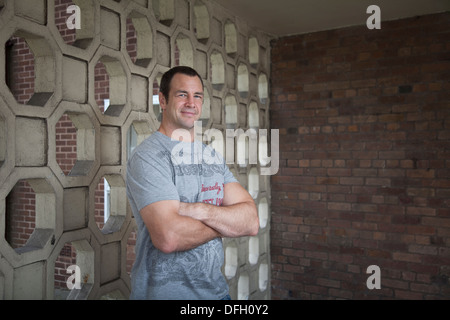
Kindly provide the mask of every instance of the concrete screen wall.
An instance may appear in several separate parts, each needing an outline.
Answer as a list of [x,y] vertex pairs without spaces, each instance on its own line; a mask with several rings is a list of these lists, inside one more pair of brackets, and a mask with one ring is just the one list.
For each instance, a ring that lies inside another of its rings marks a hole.
[[[270,76],[270,38],[209,1],[191,0],[104,0],[100,1],[80,0],[17,0],[0,2],[0,73],[6,76],[0,80],[0,299],[78,299],[127,298],[130,290],[129,270],[133,260],[135,224],[125,196],[126,161],[133,148],[160,126],[159,106],[153,97],[157,92],[161,75],[174,65],[188,65],[195,68],[205,81],[205,104],[202,116],[203,132],[211,128],[221,130],[225,136],[226,129],[269,129],[268,80]],[[251,191],[259,211],[261,226],[258,236],[224,240],[225,264],[223,271],[228,281],[233,299],[270,299],[270,192],[269,177],[259,174],[263,164],[249,162],[245,150],[237,146],[235,159],[247,159],[244,165],[230,164],[231,169],[242,185]],[[69,291],[67,287],[71,264],[80,267],[82,289]]]

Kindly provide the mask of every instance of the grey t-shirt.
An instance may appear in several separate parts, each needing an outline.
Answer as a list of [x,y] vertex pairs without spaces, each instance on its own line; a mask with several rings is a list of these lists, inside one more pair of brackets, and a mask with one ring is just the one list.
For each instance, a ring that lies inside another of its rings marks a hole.
[[160,132],[156,132],[137,146],[128,162],[127,171],[127,194],[138,229],[138,235],[135,248],[136,259],[132,269],[131,278],[132,289],[130,299],[184,299],[188,300],[199,299],[220,299],[228,294],[228,285],[221,271],[224,259],[222,240],[217,238],[190,250],[166,254],[154,247],[151,238],[139,212],[143,208],[152,203],[163,200],[177,200],[190,203],[203,202],[218,205],[222,205],[224,185],[231,182],[238,182],[228,168],[223,158],[210,147],[198,142],[191,143],[175,141]]

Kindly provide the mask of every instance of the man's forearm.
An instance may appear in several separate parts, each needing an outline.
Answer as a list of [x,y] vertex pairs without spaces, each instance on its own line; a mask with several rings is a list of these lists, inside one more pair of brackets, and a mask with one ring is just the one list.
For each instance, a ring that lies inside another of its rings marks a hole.
[[224,237],[238,237],[257,234],[259,229],[259,222],[257,216],[255,205],[253,201],[234,204],[229,206],[219,206],[203,203],[180,203],[180,207],[179,214],[190,217],[200,221],[217,231]]
[[222,236],[219,232],[202,222],[188,217],[183,217],[187,218],[183,223],[174,228],[173,232],[177,240],[174,242],[177,244],[173,251],[183,251],[195,248],[211,240]]
[[158,201],[141,209],[140,213],[145,224],[151,236],[152,241],[155,247],[165,253],[188,250],[199,246],[215,238],[221,237],[221,234],[201,221],[187,216],[183,216],[179,214],[180,202],[174,200]]

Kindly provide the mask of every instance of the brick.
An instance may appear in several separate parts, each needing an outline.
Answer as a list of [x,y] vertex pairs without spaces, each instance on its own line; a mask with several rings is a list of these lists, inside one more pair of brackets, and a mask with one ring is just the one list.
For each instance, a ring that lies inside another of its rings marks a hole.
[[367,178],[366,181],[366,185],[375,185],[382,186],[386,187],[391,185],[391,180],[386,178]]
[[360,177],[342,177],[340,178],[339,179],[339,183],[343,185],[353,185],[351,186],[359,185],[363,185],[364,183],[364,178]]
[[327,85],[324,83],[318,83],[316,84],[307,84],[304,86],[304,90],[305,92],[318,91],[325,91],[323,90],[327,89]]
[[431,169],[430,170],[422,169],[413,169],[411,170],[407,170],[407,177],[414,178],[428,178],[430,179],[435,177],[435,170]]
[[402,261],[411,262],[421,263],[421,259],[419,255],[415,254],[404,253],[400,252],[394,252],[393,255],[393,259],[396,260]]
[[[428,226],[426,225],[433,226],[444,228],[449,228],[450,226],[450,219],[442,218],[423,217],[422,220],[423,225]],[[431,210],[436,210],[434,209],[433,209]]]
[[379,158],[382,159],[404,159],[405,157],[405,152],[403,151],[380,151],[379,154]]
[[378,206],[374,204],[352,204],[352,209],[353,211],[370,212],[377,212],[378,210]]
[[324,278],[320,278],[318,279],[317,280],[317,284],[322,286],[336,288],[340,288],[340,281],[333,280]]
[[338,117],[329,117],[328,119],[328,123],[331,124],[350,124],[351,122],[351,117],[349,116],[340,116]]
[[437,249],[436,247],[428,246],[410,245],[409,248],[409,252],[413,253],[424,254],[433,255],[437,255]]
[[351,86],[354,88],[371,87],[375,86],[377,82],[377,80],[375,79],[364,79],[360,80],[356,80],[351,82]]
[[351,204],[347,203],[341,203],[329,202],[328,205],[328,209],[331,210],[346,211],[350,211],[351,209]]
[[402,290],[395,290],[395,298],[399,299],[410,300],[423,300],[423,294],[421,293],[414,292]]

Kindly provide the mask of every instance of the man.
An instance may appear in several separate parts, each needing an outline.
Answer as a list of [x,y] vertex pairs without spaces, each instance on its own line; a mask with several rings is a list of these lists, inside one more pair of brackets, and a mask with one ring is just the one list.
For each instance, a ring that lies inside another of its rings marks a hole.
[[161,81],[159,97],[163,117],[159,130],[153,134],[136,147],[128,162],[127,173],[127,194],[138,228],[138,237],[136,245],[136,259],[133,266],[131,278],[132,282],[131,299],[223,299],[228,297],[228,286],[221,270],[224,261],[224,257],[221,237],[238,237],[257,234],[259,229],[259,221],[255,204],[248,192],[240,185],[229,170],[223,158],[210,147],[194,140],[194,124],[201,115],[204,92],[203,81],[196,71],[190,67],[173,67],[164,74]]

